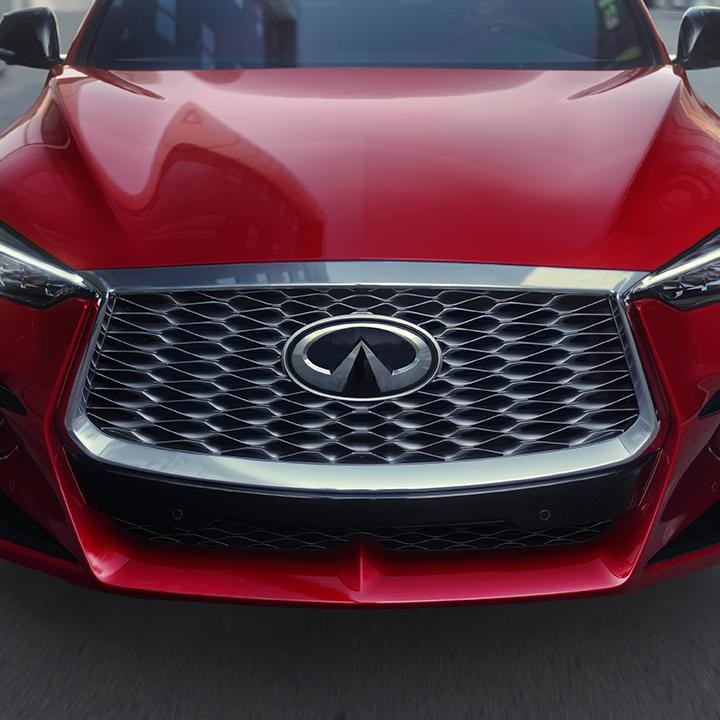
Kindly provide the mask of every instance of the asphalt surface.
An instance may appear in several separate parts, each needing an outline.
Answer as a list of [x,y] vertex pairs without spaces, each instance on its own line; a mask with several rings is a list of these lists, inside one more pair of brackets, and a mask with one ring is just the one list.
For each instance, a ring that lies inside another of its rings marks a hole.
[[[432,610],[342,611],[259,608],[134,600],[97,594],[0,562],[0,719],[216,719],[359,720],[527,718],[531,719],[720,719],[720,569],[703,572],[661,587],[626,596],[579,601]],[[13,70],[0,77],[0,125],[27,107],[43,74]],[[708,71],[698,78],[705,98],[720,107],[720,72]],[[674,39],[678,15],[658,12],[662,32]]]
[[720,612],[718,606],[719,571],[706,572],[654,589],[627,596],[571,602],[426,610],[304,610],[158,602],[99,595],[7,565],[0,566],[0,718],[66,718],[74,720],[256,719],[311,720],[483,720],[488,719],[537,720],[707,719],[720,717]]

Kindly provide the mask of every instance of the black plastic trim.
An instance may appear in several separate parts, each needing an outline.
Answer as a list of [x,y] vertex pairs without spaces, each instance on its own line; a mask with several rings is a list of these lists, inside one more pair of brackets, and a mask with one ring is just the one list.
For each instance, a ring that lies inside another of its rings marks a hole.
[[9,388],[2,384],[0,384],[0,408],[19,415],[27,415],[27,411],[26,409],[20,400]]
[[61,63],[57,17],[51,9],[42,7],[18,9],[4,14],[0,19],[0,44],[5,51],[4,61],[9,64],[48,70]]
[[696,70],[717,67],[720,62],[720,52],[717,41],[720,34],[720,9],[716,7],[691,7],[686,12],[682,19],[679,35],[678,51],[675,63],[687,70]]
[[708,510],[666,545],[650,560],[649,565],[655,564],[716,545],[720,545],[720,503],[716,503]]
[[705,418],[720,413],[720,390],[714,395],[713,395],[704,407],[700,413],[700,418]]
[[186,524],[199,525],[221,518],[256,523],[302,525],[306,527],[389,525],[400,527],[505,521],[519,528],[533,529],[576,526],[613,519],[629,508],[631,501],[639,496],[638,487],[645,478],[648,458],[620,469],[541,483],[486,488],[462,492],[434,492],[406,494],[318,494],[283,491],[274,492],[201,483],[183,479],[133,473],[99,464],[81,456],[73,459],[75,473],[85,498],[89,505],[112,517],[138,522],[164,522],[181,516]]
[[4,494],[0,492],[0,540],[31,549],[53,557],[71,562],[77,561],[58,541],[36,522],[24,511]]

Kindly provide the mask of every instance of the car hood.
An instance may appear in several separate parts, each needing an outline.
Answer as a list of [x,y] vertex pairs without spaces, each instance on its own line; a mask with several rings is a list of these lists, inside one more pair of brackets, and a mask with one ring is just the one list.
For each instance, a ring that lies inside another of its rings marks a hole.
[[625,72],[373,69],[314,69],[190,72],[108,72],[63,68],[52,78],[36,107],[0,140],[0,218],[68,264],[78,269],[299,260],[402,259],[629,269],[653,269],[714,228],[709,212],[717,206],[717,166],[705,153],[718,154],[714,122],[671,68]]

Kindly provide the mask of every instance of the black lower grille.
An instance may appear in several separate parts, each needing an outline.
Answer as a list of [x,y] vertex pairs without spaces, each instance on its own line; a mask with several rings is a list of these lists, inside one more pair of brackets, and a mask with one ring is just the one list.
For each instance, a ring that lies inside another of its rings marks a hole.
[[128,534],[140,540],[185,545],[271,551],[326,551],[340,548],[354,541],[365,540],[372,542],[387,550],[406,552],[438,552],[535,548],[583,543],[594,539],[611,524],[607,521],[566,528],[522,529],[506,523],[452,525],[448,526],[351,528],[311,528],[256,525],[230,520],[218,520],[196,527],[166,524],[138,523],[116,518],[116,523]]
[[377,496],[275,492],[223,485],[193,484],[183,479],[134,474],[122,469],[104,466],[82,458],[73,458],[73,470],[88,504],[111,519],[128,535],[143,541],[189,546],[275,551],[334,550],[358,541],[367,541],[392,551],[456,551],[517,549],[576,544],[593,540],[610,525],[612,520],[628,510],[647,476],[647,461],[603,474],[591,474],[553,482],[503,488],[479,488],[472,492]]

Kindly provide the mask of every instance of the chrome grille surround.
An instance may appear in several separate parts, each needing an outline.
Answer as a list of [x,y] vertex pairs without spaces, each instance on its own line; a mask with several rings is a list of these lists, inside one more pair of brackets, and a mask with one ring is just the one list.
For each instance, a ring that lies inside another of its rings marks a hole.
[[[655,435],[657,422],[618,295],[640,278],[633,273],[437,263],[364,262],[284,264],[96,272],[105,296],[98,327],[77,382],[68,419],[69,429],[87,455],[111,464],[189,478],[251,486],[368,492],[457,488],[549,478],[616,465],[639,456]],[[408,319],[434,334],[446,354],[442,373],[424,391],[394,403],[350,404],[319,398],[291,383],[279,364],[285,338],[310,321],[351,312],[369,312]],[[191,415],[176,422],[167,405],[173,398],[186,403],[173,385],[183,361],[194,364],[190,381],[196,383]],[[211,332],[226,328],[220,341],[185,334],[188,352],[157,339],[159,324],[173,337],[186,333],[188,318]],[[120,367],[107,349],[108,338],[125,362],[131,356],[156,375],[151,382],[133,367],[124,372],[130,383],[122,389],[108,373]],[[113,334],[113,323],[125,312],[135,317],[125,328],[134,350]],[[250,334],[256,363],[234,354]],[[597,394],[603,384],[616,401],[611,413]],[[556,427],[548,430],[547,414],[557,418]],[[241,434],[228,437],[227,422]],[[241,417],[254,412],[254,425]],[[554,396],[543,405],[542,393]]]

